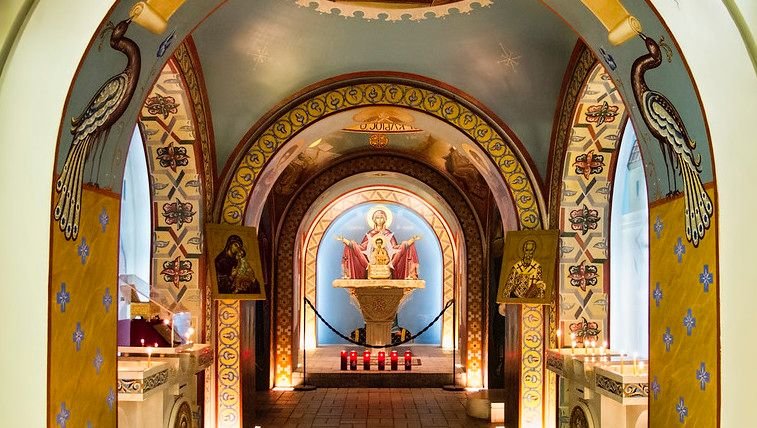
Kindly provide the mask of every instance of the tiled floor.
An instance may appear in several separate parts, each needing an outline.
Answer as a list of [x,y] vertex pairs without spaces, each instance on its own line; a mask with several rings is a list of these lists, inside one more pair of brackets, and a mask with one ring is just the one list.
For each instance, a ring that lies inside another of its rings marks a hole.
[[256,397],[256,415],[255,422],[256,426],[281,428],[288,427],[480,427],[493,427],[497,425],[466,416],[465,405],[468,392],[448,392],[441,389],[393,389],[321,388],[314,391],[304,392],[294,392],[272,391],[258,393]]

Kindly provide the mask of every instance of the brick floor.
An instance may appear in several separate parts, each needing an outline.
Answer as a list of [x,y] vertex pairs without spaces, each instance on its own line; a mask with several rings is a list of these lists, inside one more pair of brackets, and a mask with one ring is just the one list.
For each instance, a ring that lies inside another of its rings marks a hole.
[[497,425],[467,416],[465,410],[466,392],[448,392],[440,389],[422,388],[405,389],[399,388],[384,389],[372,388],[320,388],[314,391],[303,392],[289,391],[271,391],[257,393],[255,405],[256,411],[255,424],[262,427],[288,428],[293,427],[338,427],[342,428],[395,427],[493,427]]

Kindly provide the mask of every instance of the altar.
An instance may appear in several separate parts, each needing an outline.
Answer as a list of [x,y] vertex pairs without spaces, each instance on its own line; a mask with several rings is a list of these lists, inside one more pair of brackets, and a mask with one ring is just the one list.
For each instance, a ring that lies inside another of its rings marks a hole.
[[357,301],[366,323],[366,344],[380,346],[391,343],[391,328],[401,302],[416,289],[425,288],[425,281],[418,279],[337,279],[331,284],[336,288],[345,288]]

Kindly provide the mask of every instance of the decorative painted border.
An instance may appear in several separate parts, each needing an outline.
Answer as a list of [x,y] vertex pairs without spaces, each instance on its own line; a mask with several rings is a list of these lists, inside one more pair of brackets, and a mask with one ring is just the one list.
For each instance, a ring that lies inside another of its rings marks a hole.
[[205,215],[203,200],[203,176],[198,173],[203,156],[199,141],[195,138],[196,128],[192,110],[193,106],[183,81],[182,74],[175,60],[171,57],[167,62],[150,91],[140,111],[138,121],[143,137],[150,178],[153,231],[151,266],[151,298],[174,312],[189,311],[196,320],[195,327],[199,329],[202,325],[205,288],[203,270],[204,258],[202,250],[202,226]]
[[559,210],[560,247],[559,280],[559,325],[566,334],[575,331],[579,344],[594,322],[599,332],[595,339],[600,342],[607,339],[609,295],[609,228],[611,184],[610,178],[615,165],[614,161],[627,115],[625,104],[602,64],[597,62],[590,71],[571,114],[572,122],[568,140],[564,146],[564,154],[560,198],[554,201]]
[[[301,280],[301,289],[305,289],[305,294],[312,302],[316,302],[316,258],[319,246],[324,234],[332,222],[347,209],[353,206],[364,202],[385,203],[397,203],[408,207],[425,219],[435,233],[442,250],[443,265],[442,298],[441,305],[453,298],[454,292],[456,250],[448,224],[436,210],[422,198],[406,190],[389,188],[385,186],[370,186],[342,196],[330,202],[328,206],[305,228],[309,231],[306,238],[303,253],[305,270],[305,274],[300,276]],[[306,320],[306,330],[309,334],[305,342],[308,349],[316,344],[316,315],[311,311],[307,311]],[[444,313],[442,327],[442,343],[448,342],[450,347],[453,343],[452,334],[452,313]]]
[[383,155],[373,155],[342,161],[315,178],[293,198],[294,202],[283,218],[277,254],[275,304],[273,325],[275,330],[274,339],[275,382],[276,386],[291,386],[293,352],[293,298],[294,282],[293,275],[294,249],[300,221],[315,200],[329,187],[347,177],[364,172],[379,170],[404,174],[423,182],[440,194],[455,213],[462,229],[468,260],[466,275],[466,289],[468,310],[465,321],[467,331],[458,332],[459,337],[464,339],[460,345],[460,354],[468,374],[469,386],[481,386],[483,381],[482,364],[483,333],[485,329],[483,311],[483,262],[482,232],[473,210],[455,187],[447,178],[425,165],[403,157]]
[[217,344],[216,376],[217,382],[217,427],[236,427],[241,426],[242,417],[241,413],[242,405],[240,369],[240,337],[239,333],[240,311],[240,302],[235,300],[216,300],[217,304]]
[[633,383],[623,384],[623,383],[600,374],[597,374],[596,379],[596,387],[620,398],[642,398],[649,397],[649,383]]
[[168,382],[169,369],[167,369],[143,379],[118,379],[117,389],[117,393],[122,394],[144,394]]
[[415,82],[389,82],[379,81],[370,83],[339,82],[326,92],[303,97],[276,115],[257,137],[251,140],[242,157],[233,169],[222,207],[222,219],[229,224],[241,224],[258,176],[275,152],[304,128],[332,114],[362,106],[381,105],[405,107],[430,114],[455,127],[480,146],[498,167],[513,197],[521,226],[526,230],[541,227],[541,199],[533,184],[538,182],[522,160],[524,155],[513,151],[514,142],[471,106],[438,89],[427,87]]

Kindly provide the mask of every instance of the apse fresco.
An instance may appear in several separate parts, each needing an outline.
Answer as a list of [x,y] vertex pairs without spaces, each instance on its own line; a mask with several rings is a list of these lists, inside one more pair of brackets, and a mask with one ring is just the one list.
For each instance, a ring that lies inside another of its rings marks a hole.
[[68,263],[52,263],[49,309],[49,357],[51,362],[48,377],[49,387],[48,426],[116,426],[116,326],[118,298],[117,264],[114,260],[118,253],[119,217],[119,196],[84,186],[82,194],[82,213],[78,237],[68,241],[62,233],[52,233],[52,257],[56,260],[69,259]]
[[[332,281],[343,277],[342,266],[342,257],[345,245],[336,238],[340,236],[360,243],[370,227],[367,222],[367,214],[378,204],[369,203],[358,205],[342,214],[329,226],[318,249],[317,264],[316,306],[325,319],[341,332],[346,335],[358,328],[362,328],[364,323],[360,310],[351,300],[346,290],[332,287]],[[436,234],[421,216],[406,207],[395,204],[382,204],[390,211],[393,218],[392,222],[388,227],[398,242],[405,241],[416,235],[422,238],[414,242],[418,257],[418,277],[426,282],[425,288],[415,290],[400,307],[397,318],[398,326],[406,329],[412,334],[418,332],[434,319],[443,307],[442,296],[442,254]],[[323,323],[318,322],[317,339],[319,345],[340,344],[347,343],[328,329]],[[441,323],[437,323],[412,343],[441,345]]]

